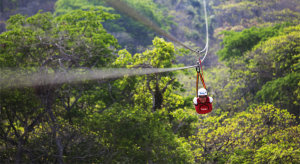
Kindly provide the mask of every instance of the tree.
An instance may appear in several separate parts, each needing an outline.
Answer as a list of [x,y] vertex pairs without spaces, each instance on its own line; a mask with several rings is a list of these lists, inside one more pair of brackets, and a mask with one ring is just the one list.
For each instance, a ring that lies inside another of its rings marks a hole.
[[219,116],[210,116],[200,119],[197,124],[198,132],[194,135],[190,137],[192,148],[197,162],[214,162],[247,163],[252,163],[254,158],[256,162],[260,162],[272,160],[280,161],[285,163],[299,160],[299,152],[300,148],[298,144],[299,140],[299,137],[292,139],[295,136],[299,135],[300,130],[295,119],[296,117],[288,113],[287,110],[279,109],[271,105],[265,104],[267,105],[253,106],[247,111],[235,113],[232,117],[228,116],[226,112]]
[[275,24],[279,24],[287,22],[298,24],[300,15],[295,6],[299,6],[299,2],[295,0],[284,1],[266,0],[254,0],[256,1],[249,0],[243,1],[235,0],[228,3],[222,0],[218,0],[213,2],[215,17],[215,26],[219,28],[218,31],[221,29],[240,31],[244,29],[250,28],[255,26],[258,27],[271,26]]
[[[91,120],[88,127],[92,127],[100,136],[104,136],[105,142],[113,153],[111,158],[109,158],[110,162],[124,161],[133,162],[161,162],[166,163],[178,161],[187,162],[192,162],[191,152],[187,149],[189,145],[184,138],[181,138],[174,134],[174,130],[178,134],[184,128],[188,128],[195,119],[188,114],[188,109],[177,109],[184,106],[184,102],[181,96],[173,93],[180,85],[174,78],[174,73],[165,73],[161,74],[156,74],[132,77],[127,77],[119,79],[112,83],[112,90],[117,101],[108,109],[102,112],[101,115],[95,114],[91,117],[97,117]],[[171,67],[175,57],[174,55],[175,51],[172,43],[168,43],[158,37],[153,40],[153,48],[142,53],[135,54],[133,57],[127,50],[119,50],[119,56],[114,63],[114,67],[129,68],[134,69]]]
[[274,27],[261,28],[251,27],[253,28],[243,30],[242,32],[226,31],[222,32],[222,34],[224,34],[223,42],[222,40],[221,45],[224,47],[217,53],[222,61],[223,60],[229,61],[233,58],[237,58],[243,56],[246,52],[251,50],[255,45],[259,44],[259,42],[263,42],[269,38],[275,36],[277,36],[284,26],[280,25],[278,25]]
[[257,92],[257,96],[260,100],[265,102],[272,103],[277,106],[281,108],[287,108],[289,112],[299,115],[299,104],[297,103],[299,99],[296,91],[298,87],[299,75],[298,68],[300,63],[298,58],[299,50],[299,40],[300,42],[299,33],[299,24],[298,26],[292,27],[285,29],[286,32],[280,36],[271,38],[264,43],[256,47],[252,55],[254,56],[249,67],[249,68],[253,73],[252,77],[256,77],[255,79],[258,85],[262,85],[261,90]]
[[[5,46],[0,51],[0,68],[13,67],[18,68],[19,72],[41,72],[45,73],[54,71],[63,72],[67,72],[73,68],[82,68],[103,67],[109,65],[113,60],[113,47],[118,47],[116,39],[111,35],[106,32],[101,23],[106,20],[115,18],[115,15],[104,12],[102,8],[85,11],[79,10],[55,18],[49,13],[39,13],[31,17],[27,18],[21,15],[16,15],[10,18],[7,22],[7,27],[8,31],[0,34],[0,44]],[[1,112],[5,113],[2,117],[3,123],[1,123],[1,146],[4,145],[7,149],[1,150],[5,156],[0,158],[4,162],[11,162],[22,163],[28,161],[32,161],[37,158],[60,163],[64,162],[64,156],[72,153],[65,141],[73,135],[69,134],[66,137],[63,132],[68,123],[64,122],[64,116],[68,118],[70,127],[74,123],[73,118],[79,116],[74,114],[87,110],[78,106],[79,99],[84,95],[89,93],[87,88],[93,90],[97,87],[91,83],[85,85],[86,88],[67,84],[59,85],[55,85],[37,86],[19,89],[6,89],[1,91]],[[52,151],[39,149],[29,149],[34,145],[34,141],[45,141],[51,139],[56,142],[48,146],[48,142],[41,142],[38,144],[50,147]],[[11,75],[1,71],[1,77],[8,77]],[[77,134],[85,137],[81,132],[75,131],[69,133]],[[94,136],[87,136],[91,139],[96,143]],[[51,156],[56,153],[58,156]],[[43,130],[38,129],[42,126]],[[51,135],[42,135],[46,133]],[[84,152],[88,154],[91,152]]]
[[[272,103],[278,107],[283,108],[288,108],[289,111],[296,114],[298,106],[293,102],[298,102],[297,93],[292,91],[291,92],[287,91],[297,87],[297,80],[298,74],[297,70],[299,66],[298,55],[299,26],[289,26],[284,28],[281,26],[274,27],[269,27],[256,30],[253,29],[245,30],[241,32],[232,32],[232,38],[226,36],[223,44],[226,45],[223,50],[219,51],[219,54],[223,56],[226,61],[227,65],[230,69],[230,85],[233,85],[231,95],[237,96],[235,99],[238,103],[247,105],[245,107],[252,105],[248,102],[254,102],[258,103],[265,102]],[[259,39],[257,41],[253,42],[247,38],[255,34]],[[274,97],[279,94],[287,101],[282,101],[277,98],[275,101]],[[238,50],[241,51],[235,54],[233,50]],[[241,35],[245,33],[253,33],[250,35]],[[245,101],[238,101],[241,97]],[[239,48],[243,46],[245,50]],[[243,42],[251,42],[247,44]],[[246,46],[250,44],[252,46]],[[268,92],[272,89],[272,92]]]
[[[108,21],[104,23],[106,29],[115,35],[118,39],[121,45],[125,48],[131,52],[138,52],[137,47],[141,46],[145,47],[151,44],[151,42],[155,36],[153,32],[147,27],[127,16],[117,11],[112,10],[111,8],[107,8],[107,11],[120,14],[120,19]],[[139,1],[141,0],[126,0],[125,2],[130,6],[137,10],[140,13],[149,19],[154,22],[160,27],[166,30],[169,30],[171,25],[174,24],[164,7],[157,4],[152,1],[154,0]],[[68,0],[60,0],[56,2],[55,15],[59,15],[78,9],[87,9],[92,7],[107,6],[105,1],[94,0],[90,1]]]
[[[121,51],[119,58],[116,60],[116,64],[120,64],[125,61],[128,62],[126,67],[131,68],[140,68],[138,67],[147,68],[168,68],[172,66],[172,63],[175,59],[175,52],[173,44],[165,42],[163,39],[155,38],[153,41],[154,49],[150,51],[149,50],[142,53],[136,53],[133,57],[126,51]],[[147,88],[147,93],[139,93],[135,99],[135,101],[141,101],[140,98],[144,99],[147,94],[152,94],[152,113],[159,109],[163,108],[163,97],[169,97],[164,95],[170,85],[176,80],[172,77],[173,73],[164,73],[162,74],[158,74],[148,75],[145,77],[138,78],[140,82],[143,78],[144,83],[137,84],[136,88],[140,88],[142,90],[146,90],[141,88]],[[178,82],[176,82],[171,86],[178,87]],[[135,89],[138,90],[140,89]]]

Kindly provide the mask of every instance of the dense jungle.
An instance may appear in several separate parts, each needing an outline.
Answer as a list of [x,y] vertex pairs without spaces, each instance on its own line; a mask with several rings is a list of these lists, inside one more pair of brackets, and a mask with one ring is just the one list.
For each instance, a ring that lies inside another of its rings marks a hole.
[[[60,77],[54,76],[49,83],[34,85],[21,85],[26,83],[16,72],[28,74],[28,79],[38,81],[40,76],[29,76],[32,73],[56,73],[67,76],[72,70],[104,70],[108,68],[116,70],[153,69],[177,68],[195,65],[202,54],[195,53],[160,35],[147,26],[111,6],[104,0],[0,0],[0,163],[148,163],[264,163],[300,163],[300,0],[206,0],[209,43],[207,56],[202,64],[204,79],[209,96],[214,98],[212,112],[205,114],[196,113],[193,98],[197,96],[195,68],[173,71],[130,76],[125,74],[121,77],[84,79],[58,83]],[[126,4],[184,44],[195,49],[203,49],[206,43],[206,27],[203,0],[115,0]]]

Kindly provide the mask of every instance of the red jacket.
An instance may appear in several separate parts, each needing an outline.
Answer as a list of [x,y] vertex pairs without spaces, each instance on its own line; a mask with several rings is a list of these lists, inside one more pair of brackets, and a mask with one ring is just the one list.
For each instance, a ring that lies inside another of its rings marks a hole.
[[195,105],[196,112],[200,114],[204,114],[208,113],[212,111],[212,102],[211,104],[208,96],[206,99],[206,102],[205,103],[201,103],[199,99],[198,97],[197,99],[197,103],[199,104]]

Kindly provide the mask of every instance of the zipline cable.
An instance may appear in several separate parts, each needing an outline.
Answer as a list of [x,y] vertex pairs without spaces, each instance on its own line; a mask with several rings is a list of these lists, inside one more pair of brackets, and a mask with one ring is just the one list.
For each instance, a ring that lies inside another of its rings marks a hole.
[[26,70],[20,71],[12,70],[8,69],[4,70],[0,70],[0,90],[8,88],[14,88],[31,87],[49,85],[53,85],[67,83],[74,83],[91,80],[99,80],[114,79],[133,76],[160,73],[170,72],[192,68],[196,67],[196,65],[192,66],[173,68],[137,68],[133,69],[119,68],[93,69],[93,70],[80,69],[76,69],[68,70],[67,72],[51,71],[53,73],[45,72],[41,72],[29,73],[24,71]]
[[203,0],[204,12],[205,16],[206,30],[206,43],[204,48],[200,51],[199,52],[201,53],[207,50],[208,48],[208,35],[209,35],[208,31],[208,27],[207,14],[206,4],[206,0]]
[[[204,52],[205,49],[205,54],[203,58],[201,60],[202,63],[205,59],[208,53],[209,43],[209,37],[208,26],[207,11],[206,4],[206,0],[203,0],[204,11],[205,17],[206,31],[206,43],[205,48],[201,51],[199,52]],[[200,61],[200,58],[199,59]]]
[[205,59],[208,53],[209,41],[208,28],[207,13],[206,4],[206,0],[203,0],[204,12],[205,16],[206,30],[206,43],[205,48],[201,51],[199,52],[204,52],[205,50],[205,54],[203,58],[199,57],[198,66],[196,68],[197,75],[196,84],[196,97],[198,97],[198,89],[199,77],[200,77],[202,84],[205,90],[206,88],[206,86],[204,80],[204,76],[202,67],[202,63]]

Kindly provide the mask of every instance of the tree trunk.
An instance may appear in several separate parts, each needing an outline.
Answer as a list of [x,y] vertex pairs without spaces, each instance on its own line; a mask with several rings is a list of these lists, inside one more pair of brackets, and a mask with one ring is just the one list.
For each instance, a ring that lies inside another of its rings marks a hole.
[[147,81],[147,86],[149,90],[152,95],[152,103],[153,101],[152,108],[152,112],[154,112],[158,109],[161,109],[162,107],[163,102],[164,98],[163,100],[163,95],[165,92],[167,88],[175,79],[172,79],[169,81],[168,82],[163,89],[160,89],[159,86],[159,82],[160,80],[159,75],[155,75],[155,80],[154,78],[155,84],[155,89],[153,90],[150,86],[150,82],[149,75]]
[[161,109],[163,101],[163,96],[159,88],[158,84],[156,84],[156,86],[153,97],[153,105],[152,110],[153,112],[157,110],[157,109]]
[[23,144],[23,140],[21,139],[19,139],[17,147],[17,151],[16,155],[15,159],[16,158],[15,162],[16,164],[20,164],[22,159],[23,147],[22,149]]
[[38,87],[37,90],[38,95],[41,97],[42,102],[45,107],[45,109],[48,114],[50,118],[50,120],[49,124],[51,127],[52,132],[54,137],[57,148],[58,155],[57,159],[59,164],[63,164],[63,147],[61,142],[61,138],[59,136],[58,132],[57,132],[59,128],[54,114],[52,110],[52,105],[54,101],[54,88],[50,86],[41,86],[43,87]]
[[58,133],[57,134],[57,129],[58,129],[55,117],[51,109],[47,111],[49,112],[48,113],[52,122],[51,128],[52,130],[53,135],[54,135],[57,148],[58,154],[58,162],[59,164],[63,164],[64,163],[63,160],[63,147],[61,141],[61,140]]

